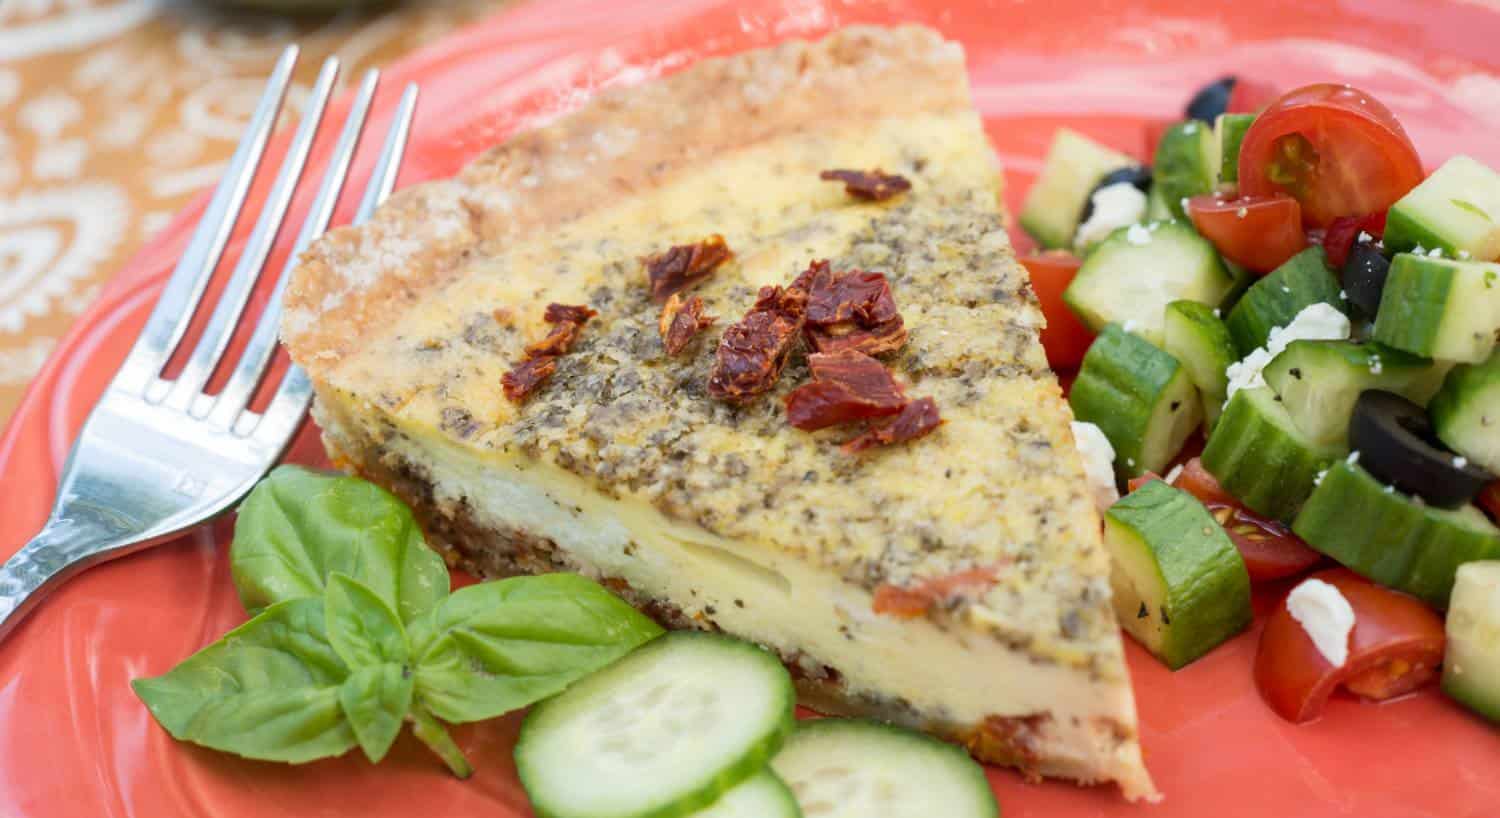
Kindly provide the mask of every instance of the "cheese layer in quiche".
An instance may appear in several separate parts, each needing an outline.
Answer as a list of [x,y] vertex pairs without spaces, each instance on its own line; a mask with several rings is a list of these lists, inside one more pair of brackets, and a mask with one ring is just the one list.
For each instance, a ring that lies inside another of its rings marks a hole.
[[[317,384],[315,414],[334,459],[408,499],[449,559],[484,576],[570,569],[599,579],[670,626],[720,629],[778,650],[797,675],[806,704],[825,712],[871,714],[965,743],[980,759],[1085,782],[1116,781],[1132,799],[1155,794],[1141,760],[1134,703],[1110,602],[1109,561],[1069,427],[1071,415],[1037,340],[1042,317],[1002,226],[999,171],[968,96],[962,50],[922,28],[850,28],[815,43],[796,42],[701,64],[655,83],[603,94],[577,112],[495,147],[453,178],[399,191],[365,226],[336,230],[307,252],[287,291],[283,339]],[[911,397],[934,397],[946,422],[928,437],[854,456],[839,450],[850,428],[803,432],[787,425],[782,398],[809,377],[804,354],[794,354],[775,391],[737,406],[708,397],[705,386],[720,333],[752,305],[761,284],[787,284],[813,260],[886,274],[910,336],[888,362]],[[641,257],[721,233],[735,255],[692,291],[719,320],[676,357],[665,354]],[[546,384],[519,406],[504,397],[501,377],[547,329],[543,309],[552,301],[599,310]],[[860,201],[818,174],[827,168],[881,169],[910,179],[912,189],[883,202]],[[879,588],[944,590],[922,616],[875,612],[873,599]],[[955,574],[991,580],[945,584]]]

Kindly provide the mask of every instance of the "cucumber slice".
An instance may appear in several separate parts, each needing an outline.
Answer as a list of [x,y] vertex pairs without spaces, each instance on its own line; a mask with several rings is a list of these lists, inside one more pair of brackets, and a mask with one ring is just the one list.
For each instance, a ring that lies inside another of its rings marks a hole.
[[1382,294],[1374,331],[1374,338],[1393,347],[1418,355],[1443,360],[1474,363],[1485,360],[1500,338],[1500,264],[1460,261],[1403,254],[1393,260]]
[[1148,222],[1168,221],[1173,220],[1172,210],[1168,206],[1162,190],[1159,186],[1153,185],[1148,193],[1146,218]]
[[1168,305],[1164,319],[1164,348],[1182,364],[1201,395],[1205,418],[1205,430],[1211,429],[1220,415],[1227,396],[1228,379],[1227,370],[1237,357],[1235,347],[1224,324],[1212,308],[1198,302],[1176,301]]
[[790,788],[773,772],[768,769],[762,771],[727,792],[708,808],[692,813],[692,818],[803,818],[803,814]]
[[1085,202],[1099,181],[1111,171],[1136,164],[1132,158],[1104,146],[1073,130],[1061,127],[1056,133],[1045,160],[1042,172],[1028,193],[1019,218],[1020,225],[1045,248],[1053,249],[1070,247],[1077,229]]
[[1354,406],[1361,392],[1372,389],[1394,392],[1420,404],[1426,404],[1441,383],[1443,368],[1430,361],[1375,343],[1360,344],[1348,341],[1299,340],[1293,342],[1264,368],[1263,376],[1297,426],[1314,445],[1330,447],[1347,447],[1350,421]]
[[1339,285],[1327,267],[1325,254],[1321,247],[1311,247],[1294,256],[1275,270],[1252,285],[1229,314],[1226,323],[1237,348],[1242,356],[1266,344],[1272,329],[1288,325],[1304,308],[1317,303],[1327,303],[1347,314],[1347,307],[1340,293]]
[[1064,294],[1065,303],[1096,333],[1110,322],[1129,323],[1154,343],[1162,339],[1165,306],[1175,300],[1190,300],[1218,306],[1234,286],[1234,280],[1221,263],[1211,243],[1199,236],[1188,223],[1154,222],[1147,225],[1135,225],[1116,231],[1097,245],[1083,263]]
[[1496,350],[1483,364],[1459,365],[1452,370],[1429,406],[1429,412],[1437,437],[1454,450],[1495,474],[1500,475],[1500,350]]
[[518,774],[539,815],[585,818],[630,818],[644,815],[673,818],[710,805],[724,793],[759,772],[792,730],[795,694],[791,679],[779,660],[762,648],[723,636],[678,631],[659,638],[535,708],[527,715],[514,753]]
[[1148,471],[1159,471],[1172,459],[1202,418],[1201,402],[1185,367],[1178,360],[1142,338],[1110,324],[1090,346],[1069,396],[1077,420],[1095,424],[1104,432],[1115,452],[1114,467],[1118,478],[1124,481]]
[[1453,511],[1430,506],[1382,484],[1360,466],[1342,460],[1329,469],[1293,522],[1293,531],[1314,548],[1369,579],[1416,596],[1438,608],[1447,606],[1458,566],[1470,561],[1500,558],[1500,531],[1471,505]]
[[822,719],[803,722],[771,764],[775,771],[792,788],[805,814],[819,818],[869,818],[876,815],[898,818],[997,818],[1001,813],[982,768],[962,749],[901,728],[862,720]]
[[1447,639],[1441,688],[1452,698],[1483,717],[1500,725],[1500,561],[1468,562],[1457,569],[1446,624]]
[[1153,161],[1154,187],[1159,190],[1168,209],[1176,219],[1187,219],[1182,200],[1197,195],[1212,192],[1217,181],[1219,168],[1220,148],[1213,131],[1207,124],[1193,119],[1171,127],[1162,137],[1157,147]]
[[1195,497],[1155,479],[1122,498],[1105,513],[1105,542],[1113,561],[1113,600],[1118,621],[1145,647],[1173,670],[1188,664],[1247,627],[1252,617],[1249,576],[1243,560],[1224,529]]
[[1419,246],[1426,249],[1441,248],[1448,255],[1488,261],[1500,258],[1500,174],[1469,157],[1460,155],[1451,158],[1390,208],[1383,237],[1385,246],[1395,252],[1407,252]]
[[1319,473],[1342,453],[1342,446],[1321,446],[1314,443],[1301,431],[1273,392],[1264,386],[1235,391],[1201,456],[1202,464],[1233,496],[1258,513],[1279,520],[1291,520],[1313,489]]
[[1237,184],[1237,168],[1240,149],[1245,134],[1255,118],[1255,114],[1239,113],[1226,113],[1218,116],[1215,122],[1215,135],[1220,148],[1221,161],[1219,178],[1221,183],[1230,184]]

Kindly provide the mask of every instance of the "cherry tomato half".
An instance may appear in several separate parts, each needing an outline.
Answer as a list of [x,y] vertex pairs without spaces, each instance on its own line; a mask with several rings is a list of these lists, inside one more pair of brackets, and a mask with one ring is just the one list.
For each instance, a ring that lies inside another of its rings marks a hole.
[[1311,548],[1285,525],[1277,521],[1267,519],[1246,508],[1221,487],[1196,457],[1186,462],[1173,485],[1197,497],[1208,509],[1211,515],[1223,526],[1243,558],[1251,580],[1258,582],[1298,575],[1324,560],[1323,556]]
[[1227,259],[1259,273],[1269,273],[1307,246],[1307,237],[1303,230],[1301,208],[1296,200],[1286,195],[1231,197],[1209,194],[1192,197],[1188,203],[1188,213],[1196,229]]
[[1330,694],[1341,684],[1367,697],[1382,699],[1409,692],[1431,680],[1442,659],[1445,637],[1442,619],[1414,597],[1377,586],[1344,568],[1334,568],[1311,575],[1335,586],[1349,603],[1355,614],[1355,624],[1349,638],[1349,655],[1343,667],[1335,667],[1321,654],[1302,625],[1294,619],[1283,602],[1271,613],[1261,637],[1254,666],[1255,683],[1268,705],[1286,720],[1299,723],[1319,717]]
[[1422,165],[1413,144],[1393,114],[1375,98],[1348,85],[1327,83],[1305,86],[1281,96],[1256,118],[1244,137],[1239,158],[1238,173],[1241,192],[1252,197],[1288,193],[1301,203],[1303,220],[1311,227],[1324,227],[1340,216],[1356,216],[1385,210],[1424,179]]
[[1022,256],[1020,260],[1027,270],[1047,324],[1041,332],[1041,341],[1052,369],[1069,369],[1079,366],[1094,336],[1064,303],[1062,296],[1081,265],[1080,259],[1066,252],[1048,252],[1040,254]]
[[1362,232],[1378,239],[1383,236],[1387,214],[1384,211],[1359,217],[1342,216],[1333,220],[1324,232],[1320,240],[1330,264],[1336,270],[1342,269],[1353,246]]

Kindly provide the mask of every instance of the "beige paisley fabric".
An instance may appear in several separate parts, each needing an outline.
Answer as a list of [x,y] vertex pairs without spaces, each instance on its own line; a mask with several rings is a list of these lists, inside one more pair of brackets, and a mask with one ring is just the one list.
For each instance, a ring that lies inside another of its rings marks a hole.
[[338,54],[344,62],[343,82],[504,5],[507,0],[413,0],[376,12],[347,12],[331,17],[292,19],[272,15],[221,12],[216,3],[157,0],[0,0],[0,425],[9,417],[30,380],[74,319],[87,307],[102,283],[166,223],[196,191],[216,181],[241,132],[272,63],[285,43],[296,42],[304,46],[292,102],[306,92],[324,55]]

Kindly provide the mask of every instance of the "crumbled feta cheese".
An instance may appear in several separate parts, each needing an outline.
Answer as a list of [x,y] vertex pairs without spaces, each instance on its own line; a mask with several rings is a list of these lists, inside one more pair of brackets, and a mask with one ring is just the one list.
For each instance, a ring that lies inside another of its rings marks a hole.
[[1378,375],[1382,373],[1383,369],[1383,361],[1377,356],[1372,358],[1369,367],[1370,374]]
[[1393,494],[1395,490],[1393,485],[1388,485],[1384,487],[1384,492],[1388,494]]
[[1181,474],[1184,468],[1183,464],[1180,463],[1168,472],[1164,479],[1169,484],[1174,484],[1176,480]]
[[1140,222],[1145,216],[1148,204],[1146,195],[1129,182],[1123,182],[1100,188],[1090,196],[1093,208],[1088,220],[1078,227],[1074,240],[1075,247],[1086,247],[1106,237],[1116,229]]
[[1122,323],[1121,328],[1128,333],[1135,333],[1139,328],[1139,323],[1133,319],[1128,319]]
[[1418,244],[1411,252],[1415,255],[1426,255],[1426,249],[1422,245]]
[[1083,462],[1085,477],[1097,508],[1102,512],[1119,499],[1113,467],[1115,453],[1108,439],[1096,424],[1074,421],[1071,425],[1075,442]]
[[1373,240],[1373,236],[1365,231],[1361,230],[1356,240],[1360,243],[1367,243]]
[[1291,293],[1292,291],[1290,287],[1282,284],[1281,289],[1284,293]]
[[1464,456],[1453,456],[1452,462],[1455,467],[1459,469],[1463,469],[1467,467],[1469,462]]
[[1148,245],[1151,241],[1151,233],[1143,226],[1139,224],[1133,224],[1129,228],[1126,234],[1126,241],[1132,245],[1139,246]]
[[1360,454],[1358,450],[1353,450],[1346,458],[1346,462],[1351,465],[1355,465],[1359,462]]
[[1326,476],[1328,472],[1327,468],[1318,472],[1315,476],[1314,481],[1315,485],[1320,485],[1323,480]]
[[1441,247],[1433,248],[1427,253],[1428,257],[1434,257],[1439,258],[1443,257],[1444,252]]
[[1193,134],[1197,132],[1198,124],[1195,122],[1190,122],[1183,126],[1182,133],[1187,134]]
[[1179,202],[1182,210],[1185,212],[1189,210],[1189,197],[1182,197]]
[[1217,317],[1221,317],[1222,313],[1220,308],[1216,307],[1212,311],[1213,315],[1217,318]]
[[1307,579],[1294,588],[1287,598],[1286,606],[1293,619],[1301,625],[1323,657],[1335,667],[1342,667],[1348,659],[1349,639],[1355,624],[1355,615],[1352,607],[1336,586],[1319,579]]
[[1226,402],[1240,389],[1267,386],[1261,371],[1294,340],[1345,340],[1350,337],[1351,327],[1348,317],[1329,304],[1319,302],[1301,310],[1287,326],[1272,329],[1265,347],[1257,348],[1242,360],[1230,365],[1226,371],[1229,380]]
[[1470,252],[1466,250],[1459,250],[1455,256],[1460,260],[1467,260],[1471,258]]
[[1135,462],[1133,458],[1127,458],[1127,465],[1132,468],[1135,466]]
[[1236,215],[1238,219],[1245,219],[1248,215],[1248,208],[1243,206],[1236,211]]
[[1339,296],[1340,300],[1347,301],[1348,299],[1346,290],[1340,289]]

